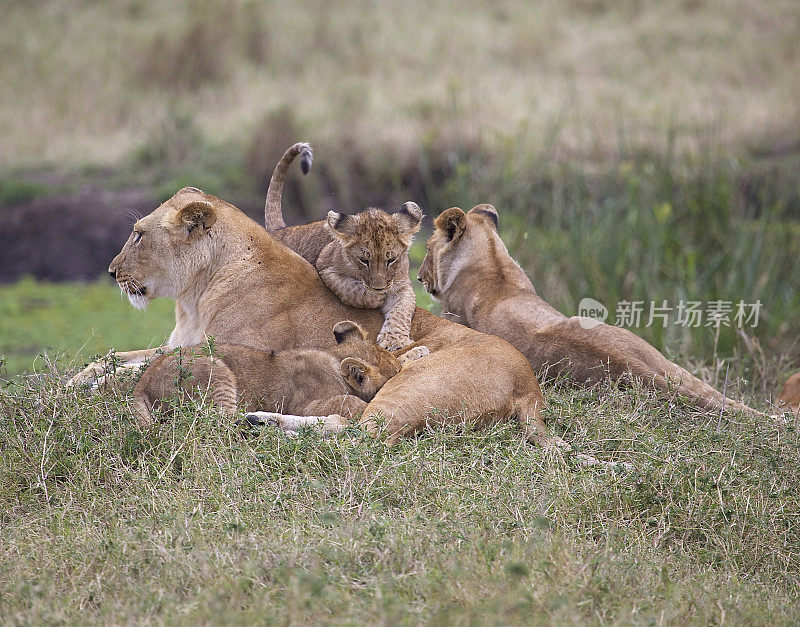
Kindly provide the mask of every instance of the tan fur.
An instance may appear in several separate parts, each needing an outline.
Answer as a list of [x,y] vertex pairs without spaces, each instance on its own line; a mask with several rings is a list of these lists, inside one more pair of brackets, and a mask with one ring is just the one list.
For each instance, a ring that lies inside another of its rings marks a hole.
[[527,276],[509,254],[497,232],[497,211],[490,205],[478,205],[466,214],[459,207],[446,210],[435,220],[435,230],[427,244],[427,252],[419,271],[419,278],[430,293],[441,301],[442,309],[455,320],[472,328],[504,338],[525,354],[536,372],[552,377],[566,370],[577,383],[592,383],[610,377],[615,380],[628,373],[664,392],[675,390],[702,407],[715,409],[724,408],[759,413],[739,402],[726,397],[670,361],[641,338],[622,328],[601,324],[589,329],[582,326],[580,318],[564,316],[539,297]]
[[[268,351],[301,348],[329,349],[336,345],[329,331],[337,321],[349,319],[357,322],[374,338],[384,321],[377,310],[347,307],[322,282],[315,268],[274,239],[268,232],[230,204],[192,188],[184,188],[133,226],[140,239],[134,233],[108,268],[133,303],[144,308],[152,298],[165,297],[176,300],[176,323],[165,349],[202,344],[212,334],[219,344],[241,345]],[[417,308],[412,319],[411,336],[417,346],[424,344],[431,354],[409,364],[382,387],[365,409],[359,422],[366,427],[384,423],[390,442],[450,415],[456,420],[474,420],[479,424],[516,416],[529,440],[543,442],[546,438],[542,411],[544,402],[533,372],[526,358],[505,341],[447,321]],[[155,354],[155,349],[115,353],[122,363],[139,362]],[[92,364],[73,379],[74,384],[96,379],[99,365]]]
[[796,414],[800,413],[800,371],[789,377],[782,389],[778,398],[778,406],[790,410]]
[[319,256],[322,251],[333,239],[331,232],[327,229],[325,220],[319,220],[308,224],[286,227],[282,212],[282,193],[284,181],[289,165],[300,151],[299,147],[308,144],[296,144],[287,150],[276,166],[270,181],[265,208],[265,227],[275,238],[300,255],[310,263],[315,266]]
[[247,411],[277,411],[303,415],[309,415],[323,411],[340,414],[349,419],[360,413],[386,381],[400,371],[401,365],[398,359],[369,339],[361,327],[350,321],[342,321],[333,328],[338,345],[335,350],[300,349],[272,352],[241,346],[224,344],[214,347],[214,355],[209,355],[209,347],[176,348],[176,353],[161,355],[152,360],[134,388],[134,396],[143,425],[151,424],[151,409],[164,410],[166,400],[178,394],[181,399],[209,399],[231,415],[238,407]]
[[286,226],[282,216],[281,201],[284,179],[290,165],[297,155],[301,156],[302,171],[305,175],[311,167],[313,159],[313,153],[309,143],[299,142],[288,148],[275,168],[269,184],[265,206],[265,227],[271,231]]
[[370,209],[352,216],[331,211],[328,215],[327,227],[334,238],[322,251],[316,263],[317,269],[326,285],[347,305],[362,308],[380,308],[384,316],[384,323],[377,339],[378,344],[389,350],[395,350],[411,344],[410,331],[415,305],[415,295],[410,281],[408,252],[414,234],[419,230],[422,214],[417,204],[408,202],[399,212],[391,215],[379,209]]

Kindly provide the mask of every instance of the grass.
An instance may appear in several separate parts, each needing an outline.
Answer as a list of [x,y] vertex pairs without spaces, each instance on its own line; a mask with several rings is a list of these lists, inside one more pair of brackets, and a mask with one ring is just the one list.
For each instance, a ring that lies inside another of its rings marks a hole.
[[550,425],[582,451],[635,464],[633,473],[616,473],[577,466],[574,459],[523,444],[513,424],[478,433],[459,429],[426,433],[391,449],[357,432],[327,439],[308,432],[292,440],[271,429],[249,439],[208,407],[185,406],[173,420],[144,432],[132,421],[129,396],[68,390],[57,380],[62,366],[48,363],[37,376],[0,388],[0,613],[10,622],[262,622],[609,623],[795,623],[798,619],[800,548],[797,431],[778,422],[742,416],[720,418],[696,413],[682,404],[639,388],[576,390],[559,384],[546,389]]
[[[174,0],[158,3],[124,0],[103,3],[73,0],[63,2],[7,3],[0,43],[0,81],[15,88],[0,95],[0,167],[11,168],[49,163],[64,169],[86,163],[113,166],[158,136],[175,119],[188,115],[213,143],[232,141],[245,150],[265,119],[290,108],[295,132],[330,150],[355,150],[371,158],[391,153],[401,164],[412,161],[429,140],[448,151],[453,144],[471,143],[528,129],[535,146],[544,143],[554,122],[562,127],[557,153],[563,157],[602,160],[618,153],[621,139],[641,147],[658,146],[666,130],[676,129],[681,150],[694,151],[716,129],[717,142],[727,149],[773,141],[784,146],[800,121],[795,77],[800,73],[799,8],[794,0],[747,1],[671,0],[659,3],[599,0],[482,3],[475,1],[355,3],[339,0],[327,4],[237,1],[223,7],[204,0]],[[269,148],[281,151],[285,141]]]
[[[744,335],[671,327],[633,329],[685,365],[720,387],[727,376],[729,393],[761,407],[797,357],[797,220],[800,215],[797,76],[800,72],[800,7],[791,0],[671,0],[659,3],[598,0],[520,2],[233,3],[223,8],[203,0],[7,3],[0,38],[0,80],[15,87],[0,93],[0,207],[99,179],[104,187],[147,186],[162,200],[183,185],[197,185],[259,215],[268,174],[283,148],[302,138],[318,148],[311,177],[287,180],[285,207],[295,220],[415,199],[431,217],[449,206],[492,202],[500,211],[502,236],[546,300],[571,315],[584,295],[613,307],[619,300],[762,300],[763,321]],[[798,436],[794,422],[703,414],[641,388],[576,390],[560,382],[545,388],[551,427],[581,451],[634,464],[634,472],[618,474],[578,467],[573,458],[521,444],[515,426],[478,433],[454,429],[403,442],[392,450],[355,432],[336,438],[285,438],[271,430],[248,439],[208,407],[186,406],[171,421],[144,432],[133,422],[128,395],[67,390],[62,378],[96,353],[158,345],[173,327],[172,303],[156,301],[145,314],[133,310],[108,283],[50,285],[27,280],[0,288],[0,567],[0,616],[9,623],[71,622],[628,623],[715,623],[796,624],[799,620]],[[411,252],[416,265],[422,258],[423,233]],[[415,281],[419,304],[435,307]]]
[[86,284],[48,284],[27,279],[0,289],[0,356],[8,373],[14,375],[44,366],[42,357],[45,352],[52,355],[59,353],[72,365],[88,362],[93,355],[106,354],[112,347],[121,350],[159,346],[174,327],[174,303],[166,300],[155,300],[145,313],[134,310],[126,299],[122,300],[118,289],[106,281]]

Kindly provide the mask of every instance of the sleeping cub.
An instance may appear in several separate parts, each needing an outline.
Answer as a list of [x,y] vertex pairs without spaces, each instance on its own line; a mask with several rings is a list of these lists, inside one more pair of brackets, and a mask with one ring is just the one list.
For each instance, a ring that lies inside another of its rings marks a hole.
[[177,354],[164,354],[153,360],[144,372],[134,389],[136,409],[144,426],[152,424],[152,410],[168,410],[167,399],[179,394],[182,399],[207,398],[227,413],[233,414],[239,408],[249,411],[268,411],[304,415],[321,415],[340,414],[349,420],[362,410],[387,380],[399,372],[403,364],[425,354],[416,347],[398,358],[368,339],[366,332],[355,322],[343,321],[336,324],[333,330],[338,347],[330,352],[311,349],[300,349],[268,352],[237,345],[218,345],[215,349],[219,356],[211,356],[200,346],[179,349]]
[[409,275],[409,249],[414,234],[418,232],[423,215],[417,204],[408,201],[397,214],[389,214],[382,210],[373,208],[354,215],[343,214],[332,211],[328,213],[326,227],[334,239],[323,248],[316,262],[316,267],[325,284],[347,305],[362,308],[380,308],[384,316],[384,323],[377,339],[378,344],[388,350],[400,349],[412,343],[410,336],[411,321],[415,310],[415,297]]

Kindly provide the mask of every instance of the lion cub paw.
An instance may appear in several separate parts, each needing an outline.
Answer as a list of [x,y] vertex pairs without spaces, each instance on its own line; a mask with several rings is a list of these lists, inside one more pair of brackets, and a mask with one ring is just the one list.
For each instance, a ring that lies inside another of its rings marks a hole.
[[410,362],[417,360],[430,354],[428,347],[423,345],[414,347],[398,357],[398,360],[402,366]]
[[390,351],[398,350],[412,343],[412,341],[409,335],[395,332],[381,332],[377,337],[376,342],[382,347]]

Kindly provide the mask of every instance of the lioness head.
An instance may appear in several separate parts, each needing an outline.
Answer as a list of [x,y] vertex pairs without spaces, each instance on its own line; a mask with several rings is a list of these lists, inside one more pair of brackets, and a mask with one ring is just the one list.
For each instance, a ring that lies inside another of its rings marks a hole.
[[357,274],[356,278],[362,280],[369,288],[379,291],[387,289],[395,279],[399,261],[408,251],[414,234],[418,232],[423,215],[418,205],[412,202],[406,202],[400,211],[394,214],[389,214],[382,210],[371,208],[352,216],[332,211],[328,213],[326,226],[330,233],[339,241],[346,256]]
[[479,256],[490,249],[489,242],[497,232],[498,224],[498,213],[492,205],[482,204],[473,208],[467,213],[456,207],[445,210],[434,221],[435,230],[427,242],[426,253],[418,273],[418,278],[430,294],[437,298],[451,286],[457,275],[471,259]]
[[356,395],[366,401],[371,400],[388,379],[397,374],[401,368],[400,362],[388,351],[377,344],[357,323],[347,320],[336,323],[333,330],[335,338],[342,354],[349,355],[340,362],[339,372],[344,380],[354,391]]
[[194,188],[188,187],[181,190],[151,213],[135,222],[131,234],[120,252],[111,262],[108,271],[135,307],[144,310],[152,299],[162,296],[176,298],[194,282],[198,273],[209,265],[212,253],[211,230],[217,218],[217,211],[213,202],[218,200]]

